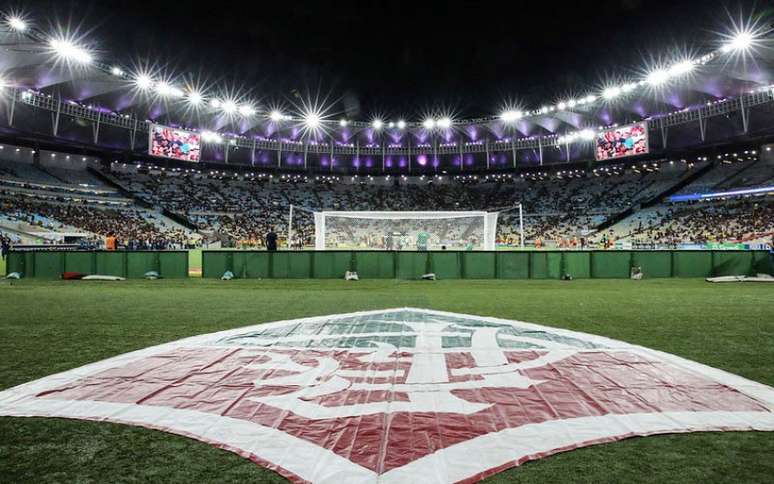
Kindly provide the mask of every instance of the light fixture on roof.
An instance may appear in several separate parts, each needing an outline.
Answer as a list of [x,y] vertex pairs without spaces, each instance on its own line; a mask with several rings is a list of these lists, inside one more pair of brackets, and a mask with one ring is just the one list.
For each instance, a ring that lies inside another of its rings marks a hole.
[[239,114],[245,117],[250,117],[254,115],[256,111],[252,106],[248,105],[243,105],[238,108]]
[[278,122],[284,119],[284,117],[283,113],[277,110],[272,110],[270,113],[269,117],[271,121]]
[[153,82],[150,76],[146,74],[141,74],[136,77],[134,82],[137,87],[143,90],[149,89],[152,86]]
[[753,44],[755,37],[753,33],[746,31],[741,31],[734,36],[731,40],[723,46],[721,50],[726,53],[734,51],[744,51],[750,48]]
[[348,125],[348,121],[345,119],[341,119],[339,122],[339,126],[342,127],[346,127]]
[[319,127],[321,122],[321,119],[318,113],[311,111],[304,115],[304,123],[307,127],[311,129],[315,129]]
[[372,127],[377,130],[380,130],[383,126],[383,122],[379,119],[377,118],[372,121]]
[[653,86],[659,86],[665,83],[670,78],[669,72],[663,69],[658,69],[653,71],[648,75],[646,79],[647,83]]
[[617,97],[621,94],[622,90],[621,88],[616,86],[612,86],[605,89],[602,94],[605,99],[609,100],[613,99]]
[[64,60],[72,61],[84,64],[90,64],[93,60],[93,56],[84,48],[67,39],[59,38],[54,38],[49,40],[49,46],[57,56]]
[[202,94],[196,91],[190,91],[187,97],[188,101],[191,105],[192,105],[196,106],[201,104],[203,100],[203,98]]
[[557,104],[557,109],[561,111],[565,110],[567,107],[567,103],[563,101]]
[[123,76],[124,74],[123,70],[119,67],[117,66],[113,66],[111,69],[111,74],[115,76]]
[[236,103],[232,100],[228,100],[222,103],[222,108],[224,112],[228,114],[232,114],[236,112],[238,108]]
[[210,103],[209,103],[211,107],[216,109],[221,107],[222,104],[220,100],[213,98],[215,99],[211,99]]
[[403,120],[399,120],[397,123],[397,128],[402,130],[406,128],[406,122]]
[[427,119],[423,121],[423,126],[424,128],[429,130],[434,128],[436,123],[434,122],[436,121],[431,118],[427,118]]
[[671,76],[677,76],[686,74],[692,71],[695,67],[694,61],[690,60],[686,60],[677,63],[671,66],[668,71]]
[[447,117],[443,117],[437,121],[437,125],[439,128],[446,129],[450,128],[452,124],[452,122],[451,118]]
[[172,96],[175,91],[175,89],[172,85],[165,81],[161,81],[156,84],[155,89],[158,94],[162,96]]
[[13,30],[19,32],[23,32],[27,30],[27,23],[21,18],[17,16],[11,16],[7,17],[6,24]]

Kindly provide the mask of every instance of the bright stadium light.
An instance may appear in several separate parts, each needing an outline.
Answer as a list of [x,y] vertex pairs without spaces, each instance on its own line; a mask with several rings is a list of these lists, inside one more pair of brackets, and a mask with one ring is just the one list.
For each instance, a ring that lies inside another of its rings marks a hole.
[[111,74],[115,76],[119,76],[119,77],[124,75],[124,71],[119,67],[117,66],[113,66],[111,69]]
[[284,119],[284,117],[283,113],[277,110],[272,110],[269,116],[270,120],[274,122],[278,122]]
[[431,119],[433,118],[427,118],[423,123],[423,127],[429,130],[434,128],[435,126],[435,120]]
[[598,98],[594,95],[587,95],[585,99],[586,103],[592,103],[596,101],[597,99]]
[[345,119],[341,119],[339,122],[339,126],[342,127],[346,127],[348,125],[348,121]]
[[561,111],[565,110],[567,107],[567,103],[563,101],[557,104],[557,109]]
[[721,50],[726,53],[734,51],[744,51],[749,49],[753,44],[755,37],[751,32],[743,31],[736,34],[731,40],[731,41],[724,45]]
[[603,98],[609,100],[611,100],[617,97],[621,94],[622,90],[620,87],[614,86],[613,87],[609,87],[604,90],[602,94]]
[[383,121],[377,118],[372,121],[372,127],[376,130],[380,130],[383,126]]
[[149,89],[152,86],[153,82],[150,76],[146,74],[141,74],[136,77],[134,82],[137,87],[143,90]]
[[238,108],[236,103],[232,100],[228,100],[222,103],[222,107],[223,111],[227,114],[232,114],[236,112]]
[[500,119],[505,122],[512,122],[520,119],[523,117],[523,113],[521,111],[509,110],[503,111],[500,116]]
[[65,60],[69,60],[84,64],[88,64],[93,61],[93,57],[88,51],[69,40],[65,39],[55,39],[57,38],[49,40],[49,46],[57,56]]
[[443,117],[437,121],[437,125],[439,128],[446,129],[450,128],[452,124],[452,122],[451,118],[447,117]]
[[202,94],[196,91],[191,91],[188,95],[187,97],[188,101],[191,105],[197,106],[201,104],[203,100],[203,98]]
[[576,100],[572,99],[571,99],[566,102],[568,108],[572,108],[576,106],[577,102]]
[[406,122],[403,120],[399,120],[397,123],[397,128],[402,130],[406,128]]
[[691,72],[695,67],[695,63],[690,60],[686,60],[677,63],[671,66],[668,71],[671,76],[678,76],[686,74]]
[[658,69],[653,71],[648,75],[646,79],[647,83],[653,86],[659,86],[665,83],[670,78],[669,72],[663,69]]
[[210,104],[211,107],[216,109],[220,108],[222,104],[220,100],[218,99],[212,99],[209,104]]
[[304,115],[303,121],[307,128],[314,130],[320,126],[321,120],[320,116],[317,112],[310,111]]
[[171,96],[173,91],[173,87],[169,83],[165,81],[161,81],[156,84],[155,89],[158,94],[162,96]]
[[253,116],[256,112],[256,111],[252,106],[248,105],[243,105],[238,108],[238,110],[239,114],[245,117],[249,117]]
[[21,18],[17,16],[12,16],[7,18],[7,23],[10,28],[15,31],[19,32],[23,32],[27,30],[27,23]]

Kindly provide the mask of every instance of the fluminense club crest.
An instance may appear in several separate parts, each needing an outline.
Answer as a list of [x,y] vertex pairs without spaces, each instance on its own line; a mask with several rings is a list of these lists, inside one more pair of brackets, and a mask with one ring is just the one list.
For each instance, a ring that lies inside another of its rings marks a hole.
[[401,308],[275,322],[189,338],[115,357],[0,392],[0,415],[64,417],[117,422],[159,429],[195,438],[241,454],[296,481],[382,483],[475,481],[500,470],[561,451],[638,435],[691,431],[774,430],[774,389],[725,372],[661,352],[601,337],[516,321],[411,308]]

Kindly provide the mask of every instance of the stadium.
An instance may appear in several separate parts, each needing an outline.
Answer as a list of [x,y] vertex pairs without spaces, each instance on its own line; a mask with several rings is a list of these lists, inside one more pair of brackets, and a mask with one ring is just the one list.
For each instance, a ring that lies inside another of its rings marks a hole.
[[[291,12],[281,6],[202,10],[189,26],[163,26],[187,6],[125,2],[115,11],[101,2],[78,0],[68,7],[45,1],[0,10],[0,55],[0,478],[4,482],[767,482],[774,473],[774,88],[774,11],[764,5],[645,5],[641,2],[604,2],[598,14],[576,6],[554,16],[538,5],[497,18],[472,2],[448,6],[435,27],[426,24],[439,7],[416,6],[416,19],[397,7],[305,5]],[[439,39],[450,24],[459,38]],[[390,32],[385,38],[366,40],[374,30]]]

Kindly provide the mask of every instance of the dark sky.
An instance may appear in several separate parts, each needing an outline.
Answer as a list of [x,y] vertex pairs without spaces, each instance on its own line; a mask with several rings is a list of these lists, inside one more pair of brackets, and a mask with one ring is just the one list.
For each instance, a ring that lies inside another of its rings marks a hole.
[[552,0],[437,2],[379,1],[211,1],[207,2],[106,0],[24,0],[22,8],[43,28],[53,18],[76,25],[102,48],[105,56],[129,65],[134,61],[151,59],[176,74],[191,73],[217,86],[246,91],[264,104],[295,99],[293,92],[327,95],[336,103],[335,111],[364,121],[379,113],[386,119],[402,116],[412,119],[441,106],[464,118],[498,112],[506,99],[517,100],[529,107],[596,87],[613,76],[630,75],[658,56],[674,54],[676,48],[704,53],[733,20],[766,6],[760,2],[617,0],[562,2]]

